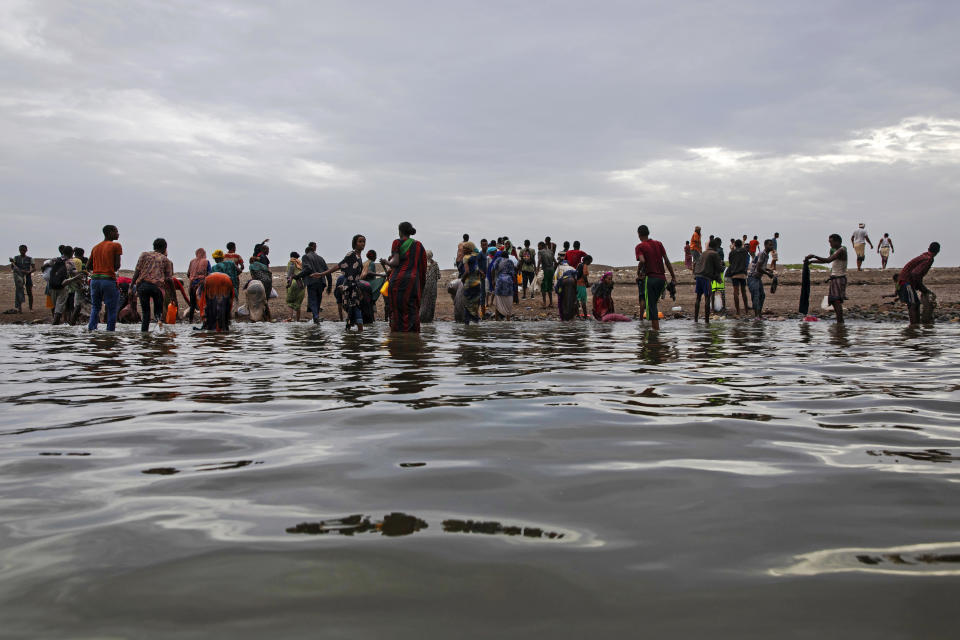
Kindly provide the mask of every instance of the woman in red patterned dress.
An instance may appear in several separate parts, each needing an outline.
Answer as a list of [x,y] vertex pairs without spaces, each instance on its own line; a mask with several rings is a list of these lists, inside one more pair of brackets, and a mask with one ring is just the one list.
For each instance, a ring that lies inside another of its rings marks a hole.
[[392,331],[407,332],[420,332],[419,314],[421,297],[426,277],[427,260],[426,253],[422,245],[411,237],[417,232],[409,222],[404,222],[399,225],[399,238],[393,242],[389,260],[381,260],[381,263],[392,268],[389,281],[390,313],[390,326]]

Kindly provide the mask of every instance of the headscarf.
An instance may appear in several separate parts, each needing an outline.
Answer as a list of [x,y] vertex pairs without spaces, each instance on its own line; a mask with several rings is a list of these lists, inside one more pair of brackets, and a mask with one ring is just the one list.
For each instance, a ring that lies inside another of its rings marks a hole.
[[477,251],[476,245],[471,241],[465,241],[462,246],[462,250],[464,258],[468,257]]
[[[593,284],[592,291],[594,297],[606,297],[611,295],[614,285],[612,281],[613,273],[612,271],[606,271],[600,280]],[[611,277],[611,281],[607,284],[606,280],[607,275]]]
[[218,249],[213,251],[212,256],[213,260],[218,258],[223,259],[224,257],[224,253],[222,250]]
[[209,265],[207,258],[206,253],[204,248],[198,248],[195,253],[196,257],[189,263],[188,272],[188,279],[192,281],[206,276]]

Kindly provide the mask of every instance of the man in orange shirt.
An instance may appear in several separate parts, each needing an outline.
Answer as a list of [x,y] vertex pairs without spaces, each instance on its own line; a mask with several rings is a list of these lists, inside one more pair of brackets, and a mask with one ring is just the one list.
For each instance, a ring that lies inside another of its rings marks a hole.
[[107,331],[114,331],[118,314],[119,292],[117,285],[117,273],[120,269],[122,250],[121,246],[116,240],[120,237],[117,227],[113,225],[105,225],[103,229],[104,240],[92,248],[89,260],[90,276],[91,307],[88,331],[97,329],[102,302],[106,307],[107,313]]
[[698,224],[695,229],[690,241],[690,245],[692,261],[695,265],[699,259],[702,253],[701,234],[701,228]]

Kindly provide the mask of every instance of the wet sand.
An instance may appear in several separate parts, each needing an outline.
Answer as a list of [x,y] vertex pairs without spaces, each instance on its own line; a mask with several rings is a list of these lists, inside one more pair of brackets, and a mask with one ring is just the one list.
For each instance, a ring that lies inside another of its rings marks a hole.
[[[865,269],[862,273],[852,269],[848,274],[847,302],[845,308],[847,319],[903,322],[907,319],[905,306],[892,298],[882,298],[894,292],[892,277],[896,270]],[[937,322],[960,322],[960,267],[934,267],[925,279],[926,285],[937,294]],[[769,282],[765,281],[767,292],[764,315],[772,319],[797,318],[801,270],[779,267],[779,290],[774,294],[769,293]],[[642,312],[638,304],[636,286],[634,281],[635,267],[615,267],[593,265],[591,282],[606,270],[615,271],[614,301],[617,313],[638,318]],[[675,302],[668,297],[661,301],[660,309],[667,318],[692,318],[695,299],[693,273],[681,266],[677,271],[677,298]],[[23,314],[0,313],[0,323],[37,323],[50,322],[51,312],[44,307],[43,280],[36,274],[34,280],[35,305],[32,312],[25,309]],[[544,308],[539,293],[535,297],[524,299],[514,305],[515,321],[556,320],[556,307]],[[277,321],[291,321],[294,315],[284,302],[285,267],[275,267],[273,271],[275,285],[280,296],[270,301],[272,316]],[[827,270],[814,270],[810,300],[812,313],[828,320],[833,318],[833,312],[819,309],[822,298],[827,292]],[[453,300],[445,293],[446,283],[455,277],[454,269],[441,270],[440,290],[437,298],[436,321],[453,321]],[[13,307],[14,285],[10,266],[0,267],[0,307],[5,311]],[[321,317],[327,321],[339,321],[334,296],[324,296]],[[733,313],[733,288],[728,284],[727,293],[728,312]],[[384,319],[382,302],[377,302],[377,320]],[[310,319],[304,302],[301,319]],[[250,278],[245,272],[241,277],[241,284]],[[122,270],[121,275],[131,276],[132,271]],[[177,273],[177,277],[185,280],[185,273]],[[680,307],[682,311],[672,312],[672,307]],[[243,292],[239,304],[243,304]]]

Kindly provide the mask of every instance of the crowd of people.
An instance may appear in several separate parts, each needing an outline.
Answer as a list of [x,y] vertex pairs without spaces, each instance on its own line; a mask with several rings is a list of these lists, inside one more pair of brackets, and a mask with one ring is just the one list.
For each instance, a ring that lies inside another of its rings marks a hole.
[[[175,277],[165,238],[156,238],[150,251],[141,252],[131,277],[119,276],[122,252],[116,225],[103,227],[103,241],[93,247],[88,258],[82,248],[61,245],[57,256],[41,266],[47,308],[51,310],[53,324],[77,324],[87,304],[89,331],[98,328],[103,307],[108,331],[114,330],[116,323],[139,323],[145,333],[154,322],[159,327],[183,318],[207,330],[225,331],[235,316],[255,322],[271,320],[268,299],[279,296],[272,280],[269,239],[256,243],[246,262],[232,241],[208,255],[204,248],[198,248],[189,264],[185,282]],[[632,319],[616,311],[613,298],[614,273],[607,271],[591,282],[593,257],[583,250],[579,241],[564,241],[560,247],[548,236],[534,246],[527,239],[518,247],[506,235],[473,243],[465,233],[455,256],[456,277],[446,287],[453,301],[455,321],[470,325],[488,319],[511,320],[515,303],[539,296],[543,308],[555,307],[560,321],[592,318],[606,323]],[[377,300],[384,299],[384,315],[394,332],[419,332],[421,323],[434,320],[441,268],[415,237],[416,229],[408,222],[402,222],[387,258],[379,259],[362,234],[355,235],[344,258],[331,266],[318,254],[316,242],[309,243],[302,254],[291,251],[285,272],[285,303],[299,322],[304,301],[314,323],[319,323],[323,295],[334,295],[340,320],[358,332],[374,320]],[[726,284],[733,284],[734,314],[751,313],[761,319],[766,295],[765,276],[771,291],[776,291],[779,232],[761,242],[756,235],[730,239],[726,256],[719,235],[704,241],[698,225],[684,247],[684,266],[694,274],[694,322],[710,321],[711,312],[726,312]],[[644,318],[659,330],[659,302],[668,295],[676,299],[676,274],[662,242],[652,238],[648,227],[640,224],[635,252],[638,301]],[[831,234],[828,255],[809,254],[804,258],[799,312],[808,313],[811,264],[830,264],[828,303],[833,307],[838,324],[844,322],[848,256],[839,234]],[[894,277],[897,297],[907,305],[912,323],[918,322],[922,299],[933,295],[922,282],[940,248],[934,241],[926,252],[908,262]],[[15,310],[20,313],[25,302],[33,309],[33,276],[38,269],[22,244],[16,257],[10,259],[15,283]],[[866,245],[874,246],[862,222],[851,236],[859,271],[864,263]],[[876,247],[885,270],[894,243],[886,233]],[[246,270],[249,277],[242,286],[240,275]],[[237,307],[243,291],[245,304]]]

